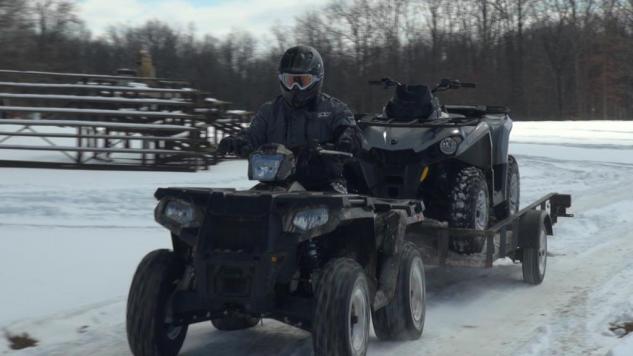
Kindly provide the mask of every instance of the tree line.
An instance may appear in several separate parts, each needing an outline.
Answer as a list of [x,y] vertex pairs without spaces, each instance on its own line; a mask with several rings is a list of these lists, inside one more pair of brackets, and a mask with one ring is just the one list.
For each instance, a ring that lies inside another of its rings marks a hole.
[[65,0],[0,0],[0,68],[80,72],[113,73],[117,68],[134,67],[139,49],[150,50],[159,76],[191,81],[195,87],[209,92],[215,97],[233,102],[235,107],[254,110],[279,92],[276,72],[278,61],[285,48],[298,44],[312,45],[320,51],[326,63],[325,91],[348,103],[357,112],[375,112],[381,110],[390,93],[367,84],[368,80],[390,77],[403,82],[433,84],[443,77],[478,83],[478,88],[442,94],[441,100],[446,103],[505,105],[512,109],[516,120],[633,119],[633,0],[334,0],[319,10],[304,13],[291,24],[273,26],[264,41],[247,32],[234,32],[223,38],[199,34],[191,27],[183,29],[158,21],[151,21],[137,27],[111,27],[104,36],[91,36],[88,24],[78,17],[75,2]]

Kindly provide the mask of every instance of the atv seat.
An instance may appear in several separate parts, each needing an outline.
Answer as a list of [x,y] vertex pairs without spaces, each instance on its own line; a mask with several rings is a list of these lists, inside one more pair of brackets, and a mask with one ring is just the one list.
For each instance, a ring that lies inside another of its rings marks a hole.
[[386,117],[394,119],[398,121],[410,121],[414,119],[420,119],[425,120],[431,118],[437,110],[437,104],[429,88],[423,85],[397,85],[395,95],[388,103],[385,108]]

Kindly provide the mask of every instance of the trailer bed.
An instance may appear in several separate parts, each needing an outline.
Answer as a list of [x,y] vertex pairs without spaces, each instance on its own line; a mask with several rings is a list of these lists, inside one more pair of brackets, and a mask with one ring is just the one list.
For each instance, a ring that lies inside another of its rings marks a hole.
[[[571,205],[571,196],[566,194],[550,193],[537,200],[510,217],[498,222],[486,230],[450,228],[447,223],[431,219],[427,219],[410,225],[407,231],[406,239],[416,244],[420,249],[423,255],[425,264],[430,265],[465,267],[492,267],[495,260],[507,257],[515,258],[515,253],[519,244],[519,225],[523,216],[534,210],[544,211],[547,215],[545,227],[548,235],[553,235],[552,226],[557,222],[559,217],[574,217],[566,211]],[[449,241],[450,237],[464,237],[469,238],[484,237],[486,241],[481,253],[467,255],[454,252],[449,249]]]

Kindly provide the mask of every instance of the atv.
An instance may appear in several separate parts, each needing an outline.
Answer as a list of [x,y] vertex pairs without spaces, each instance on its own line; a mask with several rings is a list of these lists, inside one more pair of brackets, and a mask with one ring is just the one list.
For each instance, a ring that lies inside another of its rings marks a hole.
[[[127,307],[127,333],[129,345],[134,355],[176,355],[180,350],[190,324],[208,321],[218,330],[229,331],[254,327],[264,318],[271,318],[311,331],[315,355],[366,355],[371,319],[378,339],[399,340],[418,339],[422,334],[425,317],[425,279],[423,263],[419,250],[404,238],[408,226],[422,220],[423,205],[419,200],[383,199],[331,191],[308,191],[296,179],[295,168],[298,164],[293,152],[280,145],[269,144],[261,147],[249,156],[248,178],[260,182],[249,190],[205,188],[160,188],[154,195],[159,201],[155,211],[155,220],[171,232],[173,250],[152,251],[140,262],[131,285]],[[348,159],[350,154],[317,147],[313,153],[325,160]]]
[[[361,116],[358,121],[366,140],[365,152],[360,163],[364,184],[362,191],[369,195],[386,198],[409,199],[421,199],[426,207],[425,216],[440,221],[446,221],[450,227],[457,228],[484,230],[496,221],[501,221],[519,210],[519,171],[516,159],[508,153],[509,137],[512,125],[508,109],[503,107],[481,106],[441,106],[435,94],[449,89],[474,88],[474,84],[444,79],[432,90],[423,85],[408,85],[386,78],[369,83],[382,85],[386,88],[395,88],[395,95],[386,105],[382,114]],[[455,252],[469,254],[481,252],[484,242],[484,238],[466,239],[455,237],[450,240],[450,248]]]

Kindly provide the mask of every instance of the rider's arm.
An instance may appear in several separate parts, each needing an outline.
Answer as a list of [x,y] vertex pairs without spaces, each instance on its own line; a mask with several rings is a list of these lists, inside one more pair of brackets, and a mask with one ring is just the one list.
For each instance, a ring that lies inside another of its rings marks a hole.
[[258,110],[255,116],[252,120],[249,127],[244,130],[242,134],[247,141],[251,148],[251,149],[255,149],[267,142],[267,129],[268,123],[272,114],[272,107],[271,103],[266,103]]
[[356,123],[352,112],[347,105],[337,100],[336,99],[334,114],[332,119],[333,139],[337,149],[355,154],[359,152],[362,147],[362,134]]

